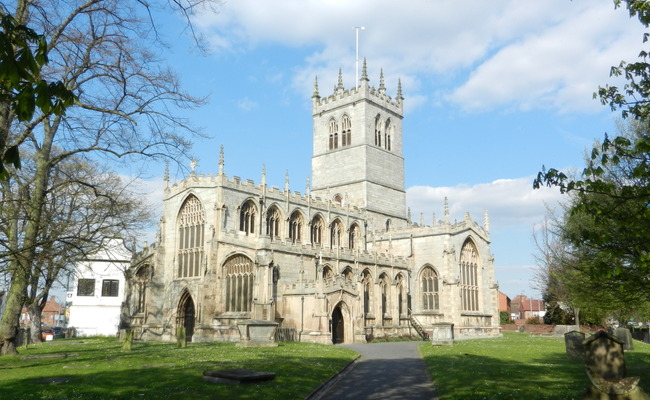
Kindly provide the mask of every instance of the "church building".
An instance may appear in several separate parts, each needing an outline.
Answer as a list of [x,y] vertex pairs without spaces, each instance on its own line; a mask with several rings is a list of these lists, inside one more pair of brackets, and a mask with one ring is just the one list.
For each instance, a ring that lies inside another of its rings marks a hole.
[[412,221],[406,206],[402,125],[404,100],[400,82],[394,99],[387,94],[382,72],[378,89],[370,85],[365,62],[356,88],[344,89],[341,73],[333,94],[321,97],[316,80],[312,97],[313,147],[311,182],[307,182],[304,194],[289,190],[288,176],[282,189],[267,185],[264,171],[260,184],[224,174],[224,152],[222,147],[216,175],[197,175],[193,168],[188,178],[171,185],[166,173],[163,207],[157,242],[136,255],[128,272],[128,293],[122,313],[123,325],[129,326],[140,339],[174,341],[177,328],[184,328],[188,341],[239,341],[238,323],[249,319],[273,321],[295,340],[320,343],[363,343],[375,337],[419,336],[441,323],[452,325],[455,337],[481,337],[499,335],[498,289],[494,279],[494,261],[490,251],[489,225],[486,213],[482,227],[466,214],[462,222],[451,221],[446,200],[443,218],[429,226]]

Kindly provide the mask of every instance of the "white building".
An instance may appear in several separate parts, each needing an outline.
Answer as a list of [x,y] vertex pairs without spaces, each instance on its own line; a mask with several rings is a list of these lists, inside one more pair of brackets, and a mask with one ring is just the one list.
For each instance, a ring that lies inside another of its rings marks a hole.
[[67,299],[69,303],[69,316],[68,327],[74,327],[78,336],[91,336],[95,335],[112,336],[117,335],[119,328],[121,306],[124,298],[125,278],[125,273],[131,261],[132,253],[125,246],[122,239],[106,239],[101,249],[86,260],[76,265],[72,291],[67,293]]

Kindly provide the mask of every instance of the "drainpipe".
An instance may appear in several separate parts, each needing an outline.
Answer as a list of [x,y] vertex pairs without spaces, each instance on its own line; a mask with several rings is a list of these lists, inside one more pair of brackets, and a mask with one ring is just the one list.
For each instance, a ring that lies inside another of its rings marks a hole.
[[304,328],[304,296],[301,296],[301,330],[299,336],[299,340],[301,343],[301,338]]

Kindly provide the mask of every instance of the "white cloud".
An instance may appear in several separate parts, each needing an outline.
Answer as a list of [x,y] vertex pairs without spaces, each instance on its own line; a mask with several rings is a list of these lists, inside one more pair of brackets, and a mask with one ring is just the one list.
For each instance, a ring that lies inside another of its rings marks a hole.
[[218,13],[205,12],[197,17],[196,24],[208,37],[217,51],[236,52],[247,51],[261,44],[277,44],[294,48],[311,46],[319,49],[294,68],[294,86],[304,93],[311,91],[314,76],[323,77],[322,82],[335,82],[335,73],[342,66],[347,88],[353,84],[355,31],[351,27],[361,25],[367,28],[360,33],[360,55],[369,57],[369,74],[374,82],[383,66],[387,82],[396,82],[401,75],[405,93],[418,99],[435,98],[422,80],[438,82],[449,88],[447,98],[468,110],[511,109],[526,110],[540,108],[568,111],[590,111],[603,109],[590,97],[597,86],[606,83],[610,66],[620,60],[634,58],[640,49],[642,25],[629,18],[625,10],[614,10],[611,0],[587,2],[568,2],[564,0],[548,0],[541,2],[467,0],[461,3],[456,1],[384,0],[343,1],[293,0],[274,2],[250,0],[225,2]]
[[418,223],[422,212],[426,226],[430,225],[434,212],[436,220],[442,220],[444,216],[444,198],[448,199],[451,221],[464,219],[464,212],[469,212],[472,219],[483,226],[484,211],[488,209],[490,235],[493,240],[491,250],[495,258],[495,277],[500,286],[500,290],[512,297],[522,293],[535,297],[540,296],[535,282],[534,273],[536,269],[534,257],[535,247],[532,242],[533,227],[543,221],[547,207],[554,208],[564,199],[557,189],[553,188],[532,189],[532,176],[514,179],[503,179],[471,186],[461,185],[450,187],[439,187],[417,186],[407,189],[407,204],[411,208],[413,221]]
[[250,99],[247,97],[240,99],[237,102],[237,107],[242,110],[245,111],[250,111],[256,108],[258,104],[254,101]]
[[434,212],[438,221],[444,217],[444,198],[448,199],[451,219],[462,220],[465,212],[469,212],[472,219],[482,224],[484,212],[488,211],[491,229],[505,228],[515,226],[524,226],[531,227],[543,219],[546,211],[546,206],[555,207],[562,196],[557,189],[550,188],[532,189],[532,177],[513,179],[503,179],[471,186],[461,185],[450,187],[439,187],[415,186],[407,189],[407,203],[411,210],[413,220],[418,223],[420,212],[424,215],[425,224],[430,224]]
[[[607,82],[610,67],[621,59],[634,57],[638,51],[642,27],[629,23],[625,12],[614,12],[604,5],[597,5],[571,18],[531,34],[500,50],[476,68],[466,82],[452,92],[449,98],[468,109],[488,109],[503,105],[525,110],[537,108],[549,108],[568,112],[572,111],[601,110],[602,106],[591,98],[598,85]],[[605,21],[596,25],[593,21]]]

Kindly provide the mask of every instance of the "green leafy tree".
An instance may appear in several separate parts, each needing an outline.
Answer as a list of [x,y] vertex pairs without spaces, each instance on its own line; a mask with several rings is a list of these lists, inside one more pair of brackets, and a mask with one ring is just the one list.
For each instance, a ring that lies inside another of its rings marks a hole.
[[[569,184],[576,183],[577,187],[563,189],[568,193],[562,218],[552,218],[550,239],[537,245],[543,257],[537,258],[543,266],[543,285],[547,296],[561,304],[568,305],[583,318],[593,323],[602,323],[604,319],[611,317],[621,321],[648,316],[650,285],[647,254],[650,238],[650,224],[646,197],[642,194],[647,190],[649,177],[637,174],[647,161],[647,153],[630,152],[626,154],[615,153],[621,149],[605,148],[597,142],[580,179],[571,180]],[[635,143],[648,135],[648,125],[640,121],[632,120],[621,129],[620,140]],[[619,158],[615,163],[603,163],[601,157],[593,158],[594,151],[608,159]]]
[[60,115],[74,103],[75,97],[72,91],[66,88],[62,81],[48,82],[42,78],[41,71],[48,61],[47,50],[47,43],[44,36],[38,34],[33,30],[24,25],[18,24],[12,15],[3,15],[0,8],[0,161],[0,180],[8,178],[9,174],[5,166],[6,163],[20,169],[19,143],[12,142],[9,133],[10,126],[14,118],[21,122],[31,121],[37,109],[44,114]]
[[[560,170],[543,168],[533,183],[536,188],[546,185],[559,187],[561,191],[572,195],[571,204],[567,217],[564,238],[576,249],[580,249],[579,256],[576,260],[581,279],[573,279],[587,290],[597,290],[603,301],[616,302],[622,307],[626,304],[637,304],[643,309],[642,300],[650,294],[650,66],[647,51],[642,50],[636,63],[622,62],[611,69],[611,76],[624,77],[625,83],[622,87],[607,85],[598,89],[594,96],[614,110],[620,110],[624,118],[630,117],[629,134],[623,134],[613,138],[607,136],[591,150],[584,169],[577,177],[570,177]],[[631,17],[635,17],[647,28],[650,23],[650,2],[643,0],[614,0],[615,7],[626,7]],[[646,32],[641,40],[646,44],[650,35]],[[624,314],[635,313],[639,310],[626,310]]]

